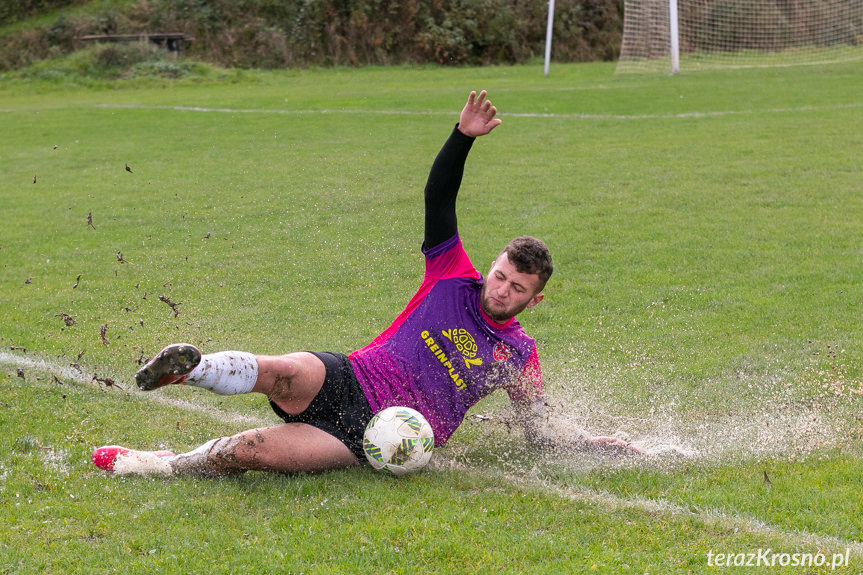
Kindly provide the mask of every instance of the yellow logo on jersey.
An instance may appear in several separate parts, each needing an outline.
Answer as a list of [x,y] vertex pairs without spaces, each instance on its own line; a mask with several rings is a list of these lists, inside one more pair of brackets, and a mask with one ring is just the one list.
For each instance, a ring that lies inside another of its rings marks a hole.
[[455,384],[460,389],[466,389],[467,385],[452,365],[445,353],[435,342],[434,339],[429,332],[424,330],[420,335],[425,342],[429,349],[447,370],[449,375]]
[[461,352],[464,361],[468,369],[474,366],[481,366],[483,362],[481,358],[476,357],[478,349],[477,343],[470,333],[465,328],[455,328],[457,329],[445,330],[441,333],[455,344],[459,352]]

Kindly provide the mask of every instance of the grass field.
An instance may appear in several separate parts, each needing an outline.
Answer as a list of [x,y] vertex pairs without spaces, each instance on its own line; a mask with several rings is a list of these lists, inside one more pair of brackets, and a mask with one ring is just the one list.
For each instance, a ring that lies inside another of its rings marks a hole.
[[[170,81],[140,79],[82,86],[65,77],[0,78],[0,556],[0,573],[355,573],[715,573],[717,554],[777,553],[771,567],[729,569],[783,573],[863,572],[861,293],[863,66],[859,65],[709,72],[678,76],[613,76],[613,65],[556,65],[547,79],[539,67],[322,70],[232,73]],[[509,426],[503,397],[484,399],[425,473],[396,480],[363,468],[317,476],[288,477],[253,473],[223,480],[161,480],[109,477],[88,462],[92,448],[113,442],[144,448],[189,449],[214,436],[277,422],[261,397],[222,398],[189,387],[138,393],[131,378],[139,363],[170,341],[192,341],[206,352],[232,348],[271,354],[303,349],[351,352],[385,328],[415,290],[421,274],[421,191],[432,160],[454,124],[469,89],[487,88],[504,124],[472,149],[459,202],[459,229],[476,266],[484,272],[503,243],[524,232],[544,238],[557,265],[544,302],[520,318],[539,343],[551,409],[550,423],[566,434],[578,427],[628,436],[650,454],[634,462],[533,454]]]

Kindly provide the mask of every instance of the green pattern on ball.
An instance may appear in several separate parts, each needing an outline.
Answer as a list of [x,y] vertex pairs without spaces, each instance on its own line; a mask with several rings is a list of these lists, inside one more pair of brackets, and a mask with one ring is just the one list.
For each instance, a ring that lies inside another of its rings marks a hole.
[[380,447],[379,447],[364,437],[364,449],[366,453],[377,461],[383,464],[384,462]]
[[422,426],[422,422],[418,420],[415,416],[408,412],[404,411],[399,411],[396,417],[401,420],[412,429],[415,433],[419,433]]
[[415,439],[404,438],[401,442],[399,446],[391,457],[389,463],[392,465],[403,465],[409,458],[418,440]]

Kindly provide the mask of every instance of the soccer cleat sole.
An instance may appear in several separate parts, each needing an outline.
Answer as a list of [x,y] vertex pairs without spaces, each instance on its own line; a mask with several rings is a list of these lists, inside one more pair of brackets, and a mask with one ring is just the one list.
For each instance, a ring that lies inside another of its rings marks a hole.
[[[109,472],[113,471],[116,458],[121,455],[127,455],[136,451],[120,446],[111,445],[113,446],[106,446],[96,449],[92,454],[91,459],[95,466],[101,469]],[[158,457],[171,457],[175,455],[172,451],[153,451],[152,454]]]
[[141,390],[148,391],[172,384],[182,383],[186,377],[201,362],[201,352],[194,346],[190,344],[173,344],[166,347],[140,369],[135,375],[136,383]]

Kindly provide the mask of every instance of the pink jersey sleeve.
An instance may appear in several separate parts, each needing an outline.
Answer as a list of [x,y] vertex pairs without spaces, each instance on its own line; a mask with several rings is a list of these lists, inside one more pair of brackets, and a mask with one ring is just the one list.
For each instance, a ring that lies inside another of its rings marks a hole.
[[426,263],[424,283],[458,277],[467,277],[475,279],[480,276],[479,272],[475,269],[464,249],[459,236],[455,236],[425,252]]
[[519,402],[529,400],[533,400],[544,397],[544,387],[542,377],[541,366],[536,347],[534,347],[524,367],[520,376],[510,385],[505,388],[512,402]]

